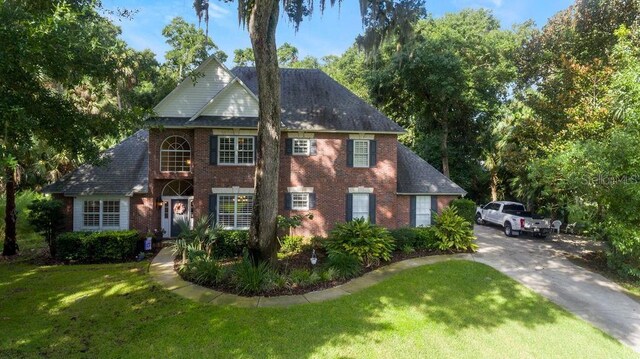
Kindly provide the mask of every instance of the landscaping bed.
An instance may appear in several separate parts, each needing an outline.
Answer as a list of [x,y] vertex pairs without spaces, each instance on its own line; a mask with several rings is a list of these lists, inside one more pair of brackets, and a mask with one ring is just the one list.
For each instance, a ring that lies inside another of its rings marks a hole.
[[[293,284],[278,288],[269,288],[253,294],[265,296],[298,295],[320,290],[334,287],[345,283],[354,278],[337,278],[333,279],[305,285]],[[407,253],[400,251],[394,252],[390,261],[376,263],[362,269],[361,275],[391,264],[408,259],[428,256],[458,253],[472,253],[470,250],[447,251],[420,249],[413,252]],[[277,266],[280,271],[285,273],[297,270],[302,270],[317,271],[323,269],[311,265],[310,260],[312,253],[312,249],[308,248],[298,253],[279,260]],[[243,294],[230,282],[212,285],[205,283],[197,283],[200,285],[224,292],[234,294]],[[220,261],[220,266],[229,268],[230,269],[242,261],[242,257],[238,257]],[[192,279],[180,272],[181,260],[178,255],[174,260],[174,268],[181,276],[185,280],[190,281]],[[323,263],[326,259],[326,252],[319,250],[315,252],[318,258],[318,263]]]
[[[388,264],[409,258],[448,253],[459,253],[473,251],[477,248],[470,221],[459,215],[457,209],[450,207],[434,218],[434,226],[412,228],[408,227],[389,230],[360,218],[344,223],[337,223],[327,238],[307,238],[291,235],[282,235],[278,238],[280,250],[272,260],[257,263],[248,256],[248,235],[246,231],[230,231],[214,226],[208,218],[200,218],[191,228],[185,224],[174,246],[175,260],[175,269],[184,280],[203,286],[229,293],[248,296],[272,296],[301,294],[332,287]],[[303,219],[313,220],[309,215],[286,219],[282,219],[278,222],[299,225]]]

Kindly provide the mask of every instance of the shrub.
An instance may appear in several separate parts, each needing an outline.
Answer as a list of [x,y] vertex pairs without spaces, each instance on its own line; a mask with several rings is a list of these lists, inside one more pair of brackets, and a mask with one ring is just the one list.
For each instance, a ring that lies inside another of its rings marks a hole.
[[247,256],[242,261],[235,266],[233,278],[237,290],[242,294],[254,294],[259,292],[267,287],[270,281],[269,280],[273,275],[271,270],[267,262],[261,262],[257,265],[254,266]]
[[219,282],[222,275],[222,270],[218,262],[212,259],[202,256],[191,259],[182,270],[182,272],[188,280],[198,284],[211,286]]
[[389,230],[390,235],[394,238],[396,248],[403,248],[407,246],[414,248],[418,247],[417,246],[419,234],[416,228],[408,227],[404,227],[400,228],[394,229]]
[[637,228],[631,227],[627,224],[616,222],[611,222],[606,225],[606,233],[608,240],[607,261],[609,266],[618,272],[621,276],[640,279],[640,232]]
[[434,227],[419,227],[415,229],[417,236],[416,249],[438,249],[438,239],[436,235]]
[[304,238],[303,236],[285,235],[280,241],[280,252],[287,254],[294,254],[299,253],[302,249]]
[[338,276],[335,268],[331,267],[326,268],[320,272],[320,279],[323,281],[331,281],[337,278]]
[[319,282],[321,278],[319,274],[311,271],[307,269],[293,269],[289,275],[292,285],[294,285],[302,287],[312,285]]
[[412,253],[414,253],[416,251],[415,248],[409,245],[406,245],[401,248],[402,252],[407,254]]
[[473,232],[466,220],[457,214],[457,210],[452,207],[446,207],[436,219],[434,229],[435,235],[438,241],[438,249],[443,250],[477,250],[477,245],[473,242],[475,239]]
[[215,258],[229,258],[241,256],[243,254],[243,250],[248,246],[248,231],[244,230],[221,230],[218,234],[217,244],[213,254]]
[[335,251],[328,254],[328,270],[331,269],[335,272],[334,276],[335,278],[346,279],[354,277],[358,275],[362,272],[362,266],[359,259],[355,255],[347,253]]
[[64,230],[64,218],[62,210],[63,204],[61,201],[49,199],[41,199],[39,200],[35,200],[26,207],[29,209],[28,220],[34,230],[44,236],[46,242],[49,247],[50,253],[53,258],[56,255],[54,243],[54,239]]
[[138,232],[134,230],[128,230],[126,231],[82,232],[70,232],[61,234],[55,239],[56,257],[61,260],[69,260],[87,263],[118,262],[129,260],[135,258],[137,246],[137,242],[140,238]]
[[458,215],[463,218],[473,226],[475,222],[476,208],[477,208],[476,204],[472,201],[468,199],[463,198],[459,198],[450,202],[449,206],[453,208],[457,209]]
[[437,248],[437,239],[433,227],[405,227],[401,228],[395,229],[389,231],[391,236],[394,238],[396,247],[404,250],[405,247],[410,247],[416,249],[433,249]]
[[349,222],[336,225],[325,245],[329,253],[336,252],[341,252],[353,255],[361,261],[364,265],[368,266],[375,262],[382,260],[387,261],[391,259],[391,253],[394,248],[394,242],[393,238],[385,228],[370,223],[363,219],[356,219]]

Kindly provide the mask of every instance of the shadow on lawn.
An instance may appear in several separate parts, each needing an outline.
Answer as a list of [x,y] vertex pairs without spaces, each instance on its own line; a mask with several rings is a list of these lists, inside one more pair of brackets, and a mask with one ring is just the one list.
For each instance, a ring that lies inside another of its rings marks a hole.
[[[26,266],[14,272],[0,265],[0,291],[7,294],[0,297],[0,319],[5,329],[0,334],[0,357],[40,356],[55,357],[81,356],[148,357],[304,357],[322,353],[325,348],[376,341],[376,335],[396,330],[406,322],[441,326],[450,333],[467,328],[491,329],[508,322],[517,322],[527,327],[553,323],[565,313],[489,267],[465,261],[454,261],[410,270],[365,291],[333,301],[287,308],[254,308],[242,309],[195,304],[161,289],[152,282],[139,264],[59,267],[41,267],[36,269]],[[358,354],[341,353],[345,358]]]

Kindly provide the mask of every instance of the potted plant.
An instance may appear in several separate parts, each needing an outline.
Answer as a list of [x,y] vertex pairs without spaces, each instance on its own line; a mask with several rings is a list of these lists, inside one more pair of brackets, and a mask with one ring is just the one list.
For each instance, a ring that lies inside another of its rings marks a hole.
[[162,247],[162,242],[164,235],[167,232],[163,229],[154,229],[152,234],[153,238],[154,247],[158,248],[161,247]]

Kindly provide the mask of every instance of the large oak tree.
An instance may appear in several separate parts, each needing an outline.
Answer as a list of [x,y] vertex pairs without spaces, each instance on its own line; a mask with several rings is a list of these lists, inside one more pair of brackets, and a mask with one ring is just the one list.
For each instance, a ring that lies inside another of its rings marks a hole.
[[[249,249],[253,261],[272,261],[276,258],[277,246],[277,224],[280,124],[280,81],[276,40],[276,31],[280,14],[280,3],[297,30],[304,17],[309,16],[314,10],[315,5],[319,6],[320,11],[324,11],[327,3],[332,6],[341,2],[341,0],[237,0],[239,20],[242,25],[248,27],[254,56],[259,88],[259,115],[255,178],[255,189],[254,204],[249,235]],[[386,37],[396,35],[412,28],[406,24],[414,21],[417,14],[423,13],[424,4],[423,0],[359,0],[360,8],[365,28],[364,44],[371,48],[379,45]],[[208,19],[209,0],[194,0],[194,7],[200,19]]]

